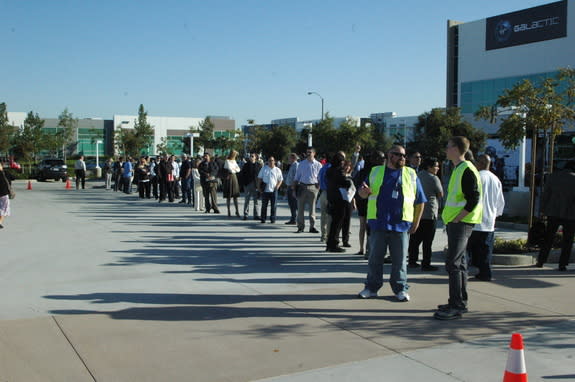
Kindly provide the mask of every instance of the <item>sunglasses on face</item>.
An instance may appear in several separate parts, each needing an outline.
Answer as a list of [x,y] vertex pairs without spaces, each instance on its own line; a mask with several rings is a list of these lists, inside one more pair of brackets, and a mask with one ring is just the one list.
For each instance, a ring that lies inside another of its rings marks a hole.
[[406,154],[398,152],[391,152],[390,154],[400,157],[405,158],[406,156]]

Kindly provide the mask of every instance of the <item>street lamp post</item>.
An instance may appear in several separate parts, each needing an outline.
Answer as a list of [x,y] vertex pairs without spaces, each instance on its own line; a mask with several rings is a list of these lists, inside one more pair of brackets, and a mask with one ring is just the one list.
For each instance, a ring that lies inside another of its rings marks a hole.
[[199,137],[200,134],[198,133],[186,133],[186,135],[185,136],[190,139],[190,154],[189,152],[190,157],[193,157],[193,147],[194,137]]
[[314,94],[321,98],[321,119],[323,122],[324,118],[324,99],[320,94],[316,92],[310,92],[312,91],[306,93],[309,95],[310,95]]
[[99,165],[99,144],[100,144],[104,143],[100,140],[96,140],[96,164],[95,168],[96,172],[96,177],[99,178],[101,177],[101,169]]

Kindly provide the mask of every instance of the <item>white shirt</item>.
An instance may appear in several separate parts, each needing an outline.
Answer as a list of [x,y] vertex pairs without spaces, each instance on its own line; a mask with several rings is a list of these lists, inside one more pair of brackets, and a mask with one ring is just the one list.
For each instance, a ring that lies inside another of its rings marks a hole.
[[226,160],[224,164],[224,169],[226,169],[230,171],[230,173],[235,173],[235,174],[239,173],[241,169],[240,168],[236,160]]
[[84,161],[80,159],[78,159],[75,163],[75,167],[74,165],[75,170],[82,170],[86,171],[86,166]]
[[482,186],[482,196],[483,212],[482,221],[480,224],[476,224],[473,229],[474,231],[489,232],[493,232],[495,229],[495,221],[497,216],[502,216],[505,204],[501,183],[498,177],[488,170],[479,170]]
[[172,164],[173,169],[172,170],[172,174],[174,178],[175,179],[177,180],[178,176],[179,178],[180,168],[180,164],[175,161],[173,161]]
[[264,192],[274,192],[276,187],[279,183],[283,181],[283,176],[281,170],[277,167],[272,168],[266,165],[266,166],[262,168],[259,172],[258,176],[262,181],[262,182],[266,184]]

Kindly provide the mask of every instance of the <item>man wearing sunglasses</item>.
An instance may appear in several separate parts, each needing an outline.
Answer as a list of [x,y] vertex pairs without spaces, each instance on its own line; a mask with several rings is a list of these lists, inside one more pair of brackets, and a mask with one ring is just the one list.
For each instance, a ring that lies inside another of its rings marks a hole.
[[387,155],[387,159],[385,165],[373,167],[368,177],[359,190],[360,197],[368,198],[367,219],[370,230],[370,249],[368,265],[368,272],[364,289],[359,294],[359,298],[376,298],[378,290],[383,286],[383,272],[384,258],[388,248],[390,253],[392,262],[389,282],[397,300],[403,302],[409,301],[407,278],[407,256],[409,235],[417,230],[423,211],[424,204],[427,200],[419,180],[414,170],[406,165],[405,149],[401,146],[397,145],[391,148]]

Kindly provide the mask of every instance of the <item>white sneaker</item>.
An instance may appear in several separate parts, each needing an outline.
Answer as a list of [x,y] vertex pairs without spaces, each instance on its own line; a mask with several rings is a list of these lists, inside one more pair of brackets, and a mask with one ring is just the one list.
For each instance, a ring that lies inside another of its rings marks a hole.
[[378,296],[377,292],[373,292],[367,288],[364,288],[358,295],[359,298],[367,299],[371,298],[375,298]]
[[410,300],[410,297],[408,293],[404,291],[402,291],[396,294],[396,296],[397,300],[401,302],[406,302]]

